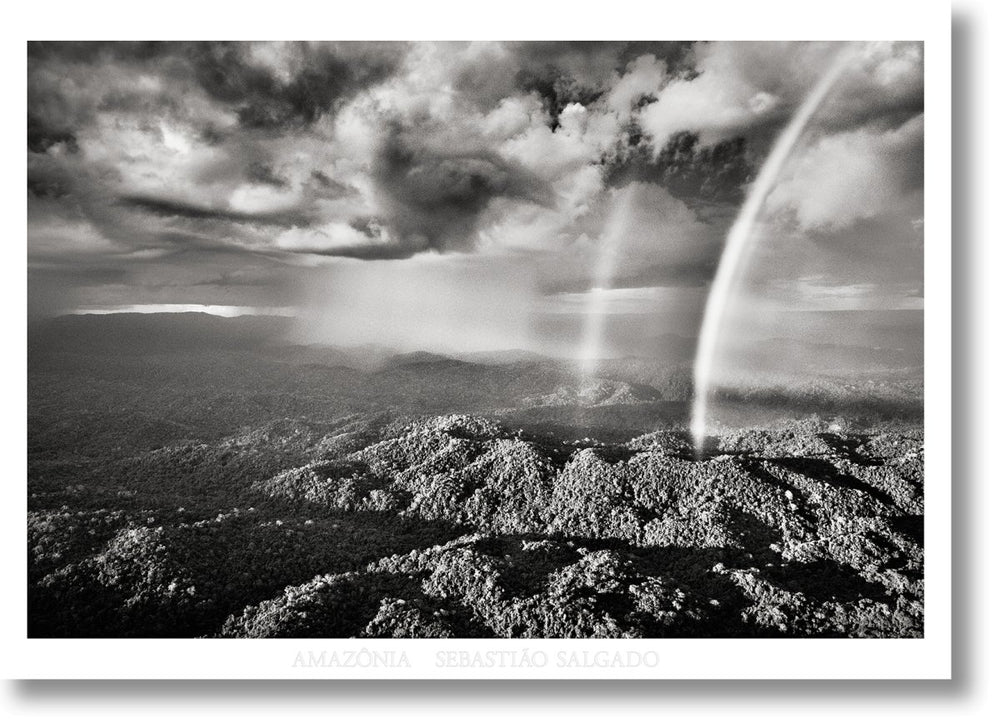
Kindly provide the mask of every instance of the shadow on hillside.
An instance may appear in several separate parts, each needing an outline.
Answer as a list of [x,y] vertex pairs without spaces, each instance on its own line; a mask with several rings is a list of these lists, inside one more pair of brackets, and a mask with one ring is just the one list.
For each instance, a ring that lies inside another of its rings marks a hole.
[[847,473],[840,472],[835,465],[825,460],[815,458],[791,457],[771,459],[773,462],[787,468],[793,472],[811,479],[839,488],[844,488],[854,490],[864,494],[894,511],[898,510],[897,506],[889,495],[869,484]]
[[[745,548],[709,548],[670,546],[636,546],[625,541],[526,533],[485,535],[453,541],[469,531],[453,524],[382,513],[347,512],[278,498],[251,512],[164,529],[142,528],[121,531],[96,558],[82,560],[39,582],[29,592],[29,637],[192,637],[218,634],[225,620],[320,575],[356,572],[326,635],[323,619],[311,623],[309,636],[358,636],[378,615],[383,632],[373,636],[417,636],[401,616],[399,625],[381,611],[384,604],[406,604],[405,618],[412,623],[414,609],[429,620],[446,613],[451,636],[511,637],[530,636],[587,636],[560,631],[587,629],[586,624],[615,624],[647,637],[746,637],[793,636],[746,618],[747,609],[760,605],[761,594],[751,597],[730,570],[749,570],[765,585],[818,602],[888,601],[888,595],[848,566],[825,559],[806,564],[782,562],[768,546],[781,536],[750,513],[733,512],[730,519],[745,534]],[[432,577],[453,591],[443,595],[421,586],[441,561],[404,569],[396,576],[367,572],[365,566],[380,559],[451,543],[437,553],[466,550],[471,558],[446,562],[452,571]],[[651,576],[660,585],[647,598],[635,596]],[[483,591],[480,587],[499,574],[499,591]],[[666,606],[642,607],[642,599],[666,600]],[[668,620],[661,611],[676,609]]]
[[260,507],[197,522],[122,529],[94,556],[69,564],[30,586],[28,637],[192,637],[215,633],[228,615],[281,593],[286,586],[298,585],[318,575],[356,571],[385,556],[427,548],[454,539],[467,531],[452,523],[405,518],[385,513],[334,511],[314,504],[273,501]]

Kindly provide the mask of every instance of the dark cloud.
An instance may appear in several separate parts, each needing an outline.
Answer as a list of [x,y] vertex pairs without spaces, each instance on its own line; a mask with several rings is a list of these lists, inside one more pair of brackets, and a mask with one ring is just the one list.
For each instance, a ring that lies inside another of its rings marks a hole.
[[[841,94],[836,102],[826,110],[824,124],[831,131],[851,129],[866,126],[884,129],[895,128],[924,112],[924,91],[922,73],[903,73],[889,84],[864,83],[864,79],[853,79],[850,93]],[[923,67],[923,43],[892,43],[894,51],[902,51],[897,59],[902,62],[910,51],[914,56],[907,61],[919,61],[914,64],[915,70]]]
[[617,149],[605,159],[603,167],[607,183],[612,186],[622,186],[634,181],[657,183],[666,188],[674,197],[694,206],[707,203],[737,203],[742,200],[745,188],[753,178],[756,166],[748,151],[746,140],[740,136],[711,145],[700,145],[698,136],[689,132],[674,134],[661,151],[656,155],[651,140],[633,127],[633,131]]
[[485,52],[472,59],[462,62],[455,75],[455,86],[463,98],[483,110],[491,108],[505,97],[525,91],[539,93],[555,128],[558,114],[568,103],[579,102],[585,105],[609,91],[617,76],[625,72],[629,64],[644,55],[651,55],[667,63],[671,74],[684,75],[691,67],[693,60],[690,56],[691,42],[661,41],[626,42],[618,41],[527,41],[504,43],[501,49]]
[[549,116],[549,128],[554,131],[559,127],[559,114],[570,104],[577,103],[586,106],[600,98],[603,93],[601,89],[588,88],[571,76],[563,75],[557,67],[549,66],[540,72],[524,70],[518,73],[517,83],[523,90],[536,93],[540,96],[544,109]]
[[580,79],[584,84],[606,88],[614,73],[622,74],[631,62],[643,55],[652,55],[680,71],[682,66],[686,68],[694,62],[689,56],[693,42],[683,41],[526,41],[507,44],[508,51],[517,59],[518,66],[531,74],[543,69],[556,69],[558,73]]
[[652,55],[658,59],[664,61],[673,76],[688,77],[695,72],[695,60],[691,51],[696,43],[692,41],[624,41],[619,56],[619,70],[626,68],[633,60],[644,55]]
[[368,216],[358,216],[349,221],[349,227],[363,235],[367,242],[351,244],[332,244],[327,247],[319,246],[314,244],[307,247],[299,248],[284,246],[283,250],[293,253],[310,254],[333,258],[337,257],[361,260],[400,260],[409,258],[427,249],[422,238],[417,237],[389,240],[389,231],[385,221],[378,217]]
[[422,249],[406,245],[392,243],[394,244],[373,244],[333,245],[328,248],[315,247],[301,248],[284,248],[291,253],[315,255],[332,258],[346,258],[358,260],[403,260],[411,257]]
[[545,206],[552,204],[554,193],[549,185],[526,169],[487,150],[465,152],[456,150],[432,149],[421,144],[422,130],[404,131],[397,126],[390,131],[379,150],[373,169],[373,178],[384,198],[386,223],[403,247],[411,249],[465,249],[469,247],[479,216],[495,198],[509,198],[529,201]]
[[72,130],[59,126],[57,122],[52,122],[29,112],[27,118],[27,147],[30,152],[43,153],[47,151],[56,144],[64,144],[67,151],[74,153],[78,151],[78,146],[76,137]]
[[[251,44],[236,42],[29,42],[29,111],[33,110],[44,128],[49,128],[58,117],[58,105],[43,97],[61,95],[57,84],[33,78],[32,69],[71,68],[108,64],[143,68],[190,88],[192,81],[214,100],[234,111],[242,128],[273,132],[306,128],[360,91],[389,77],[397,68],[408,46],[404,43],[292,43],[287,46],[289,73],[282,73],[254,58]],[[151,111],[177,106],[178,99],[166,92],[152,95],[117,89],[97,99],[87,99],[87,104],[109,112]],[[43,133],[35,133],[36,147],[51,137]],[[210,138],[219,131],[206,126],[205,133]]]
[[112,89],[102,95],[95,107],[95,111],[128,114],[162,115],[169,112],[176,113],[181,109],[181,104],[178,99],[165,92],[157,93],[151,93],[132,90]]
[[216,235],[169,229],[165,230],[151,230],[144,242],[144,248],[155,248],[163,252],[161,259],[176,258],[195,258],[200,260],[207,254],[245,257],[249,255],[261,255],[256,251],[248,251],[245,246],[237,242],[227,241]]
[[828,113],[828,117],[825,121],[825,127],[830,131],[843,131],[865,126],[883,129],[896,128],[924,112],[923,87],[913,92],[887,95],[866,99],[848,98]]
[[288,228],[309,225],[312,221],[310,217],[299,211],[284,211],[265,213],[250,213],[199,206],[184,202],[141,195],[130,195],[119,198],[118,203],[124,206],[144,211],[160,217],[181,218],[192,220],[207,220],[246,224],[258,226],[271,226]]
[[54,179],[34,178],[29,175],[27,182],[27,188],[31,195],[38,198],[60,198],[69,195],[69,188],[58,180]]
[[350,196],[356,194],[357,190],[349,185],[339,182],[320,170],[312,170],[310,178],[315,187],[319,187],[320,196],[332,199],[336,199]]
[[[98,113],[108,111],[123,113],[161,113],[169,109],[178,109],[179,98],[163,91],[145,92],[135,88],[114,88],[115,81],[123,79],[120,68],[145,69],[163,79],[176,72],[175,66],[185,63],[178,44],[168,43],[94,42],[29,42],[27,46],[28,64],[27,84],[28,130],[28,150],[35,152],[45,152],[56,143],[65,142],[69,151],[77,151],[78,131],[93,123]],[[170,63],[171,54],[176,54],[177,63]]]
[[92,63],[112,61],[143,62],[158,59],[183,49],[183,44],[175,42],[161,41],[28,41],[27,52],[30,61],[56,61],[68,63]]
[[200,130],[198,134],[198,139],[205,144],[211,146],[217,146],[224,142],[227,138],[227,134],[212,124],[205,124]]
[[349,221],[350,227],[360,232],[370,239],[379,239],[385,226],[384,221],[376,217],[363,217],[357,217]]
[[359,91],[388,77],[398,66],[405,44],[323,45],[298,44],[293,47],[300,68],[289,78],[285,79],[251,59],[246,43],[199,43],[190,45],[195,79],[212,98],[230,105],[236,110],[240,123],[244,128],[272,131],[279,131],[306,127],[314,123],[338,102],[349,98]]
[[246,171],[246,180],[256,183],[262,184],[281,189],[288,188],[290,185],[289,180],[276,172],[271,166],[264,162],[256,161],[249,164]]
[[29,163],[27,173],[27,187],[30,194],[36,198],[62,198],[68,196],[72,190],[72,179],[58,165],[44,163],[48,161],[45,157],[40,157],[42,163]]

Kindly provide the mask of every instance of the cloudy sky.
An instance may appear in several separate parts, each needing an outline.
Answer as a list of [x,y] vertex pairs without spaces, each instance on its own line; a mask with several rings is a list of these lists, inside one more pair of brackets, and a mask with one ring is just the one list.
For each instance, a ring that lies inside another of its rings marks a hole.
[[[476,43],[147,43],[29,43],[27,152],[29,317],[84,310],[174,310],[203,305],[217,312],[280,312],[299,316],[309,337],[321,341],[461,349],[524,347],[572,351],[595,304],[616,324],[601,335],[608,347],[628,350],[673,334],[693,336],[727,230],[775,137],[840,49],[826,43]],[[922,307],[923,207],[923,55],[920,43],[873,43],[856,46],[850,66],[810,125],[767,199],[734,311],[895,310]]]

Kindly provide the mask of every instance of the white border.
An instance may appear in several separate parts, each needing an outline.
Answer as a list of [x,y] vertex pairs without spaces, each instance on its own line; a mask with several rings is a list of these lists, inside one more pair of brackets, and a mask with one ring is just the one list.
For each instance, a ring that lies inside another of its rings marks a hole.
[[[14,244],[25,228],[13,225],[4,282],[6,340],[14,342],[7,382],[23,384],[8,391],[3,453],[14,474],[3,490],[5,572],[16,593],[2,601],[6,678],[248,678],[317,679],[484,678],[577,678],[938,679],[951,677],[951,283],[950,155],[951,21],[949,4],[870,0],[817,3],[783,0],[701,0],[685,8],[675,3],[634,2],[617,13],[584,3],[508,2],[477,18],[468,2],[376,3],[353,9],[287,0],[279,6],[241,3],[238,13],[221,4],[176,0],[166,15],[138,17],[134,3],[46,3],[45,12],[33,19],[15,18],[6,31],[5,59],[11,89],[25,88],[25,38],[200,38],[227,37],[401,39],[436,38],[638,38],[661,35],[677,38],[738,39],[908,39],[925,41],[925,281],[926,591],[925,638],[912,640],[448,640],[28,640],[26,636],[26,565],[24,560],[26,496],[25,367],[15,361],[25,362],[25,251]],[[23,121],[9,117],[5,148],[7,200],[23,200]],[[571,668],[559,666],[569,650],[594,653],[657,653],[656,666]],[[463,650],[486,653],[515,653],[522,662],[526,649],[533,667],[440,667]],[[326,653],[325,662],[348,663],[353,652],[355,667],[296,667],[299,652]],[[361,665],[363,648],[398,664],[404,650],[409,668],[372,668]],[[15,106],[25,100],[12,91]],[[336,16],[322,23],[324,11]]]

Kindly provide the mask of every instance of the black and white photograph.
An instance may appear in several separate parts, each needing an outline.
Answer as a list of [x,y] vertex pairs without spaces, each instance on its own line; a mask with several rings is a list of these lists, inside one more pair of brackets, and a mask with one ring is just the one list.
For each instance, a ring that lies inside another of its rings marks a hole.
[[996,573],[997,305],[997,7],[984,0],[701,1],[694,3],[509,0],[340,3],[179,0],[165,4],[52,0],[8,7],[0,63],[9,100],[0,121],[8,234],[0,272],[4,335],[0,510],[5,598],[1,600],[4,725],[163,726],[314,724],[477,726],[731,725],[987,725],[996,713]]
[[920,41],[34,42],[27,43],[28,636],[32,638],[921,638],[924,633],[924,47]]

